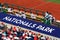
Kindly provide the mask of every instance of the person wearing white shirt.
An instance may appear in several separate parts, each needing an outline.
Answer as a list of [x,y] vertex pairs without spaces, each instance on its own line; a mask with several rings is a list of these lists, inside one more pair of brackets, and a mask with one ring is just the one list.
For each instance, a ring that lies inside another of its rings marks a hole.
[[7,40],[11,40],[8,36],[6,39]]
[[19,40],[19,37],[15,36],[14,39],[15,40]]
[[8,14],[12,15],[13,13],[13,9],[8,7],[9,8],[6,8],[8,11],[7,10]]
[[22,11],[19,11],[19,14],[21,18],[22,16]]
[[[49,11],[45,12],[45,16],[44,19],[46,20],[45,22],[47,25],[49,18],[50,14],[47,12]],[[50,23],[50,22],[49,21],[49,23]]]
[[12,12],[12,9],[10,8],[8,8],[8,12]]
[[42,40],[46,40],[46,39],[42,34],[41,39]]
[[14,14],[18,17],[20,17],[20,14],[17,12]]
[[45,37],[41,37],[42,40],[46,40],[46,38]]
[[49,13],[47,12],[45,12],[45,18],[48,19],[49,17]]
[[7,39],[5,35],[4,37],[3,35],[2,40],[6,40]]
[[36,14],[35,16],[32,12],[30,15],[32,19],[36,19]]
[[22,16],[22,11],[20,11],[14,14],[18,17],[22,17],[23,15]]
[[26,36],[25,39],[28,40],[32,37]]
[[13,38],[13,35],[9,35],[10,38]]
[[21,16],[25,19],[26,19],[26,15],[25,12],[22,12]]
[[22,13],[22,11],[19,11],[19,13]]
[[49,19],[47,20],[50,20],[50,24],[52,24],[53,17],[49,12]]

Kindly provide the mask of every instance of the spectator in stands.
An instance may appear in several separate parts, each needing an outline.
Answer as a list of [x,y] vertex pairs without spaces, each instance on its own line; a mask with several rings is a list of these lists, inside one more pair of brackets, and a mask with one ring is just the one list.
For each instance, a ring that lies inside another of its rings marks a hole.
[[22,12],[24,11],[19,11],[20,17],[22,17]]
[[32,19],[36,19],[36,15],[31,12],[30,15]]
[[10,33],[9,38],[12,39],[13,37],[12,33],[11,35]]
[[15,15],[18,17],[20,17],[20,14],[17,12],[15,12]]
[[18,38],[15,34],[14,36],[14,40],[19,40],[19,36]]
[[51,13],[46,12],[45,15],[45,21],[46,19],[45,24],[51,25],[52,23],[53,17]]
[[9,14],[10,13],[11,15],[12,11],[12,8],[8,8],[10,7],[7,8]]
[[31,40],[31,37],[27,34],[25,38],[25,40]]
[[4,5],[2,8],[2,12],[5,13],[9,12],[8,11],[6,7]]
[[11,40],[9,36],[8,37],[7,35],[6,40]]
[[38,40],[40,40],[41,34],[36,35],[38,36]]
[[21,14],[22,18],[26,19],[26,15],[25,12],[21,12],[23,13]]
[[3,23],[4,22],[0,23],[0,29],[2,29],[2,30],[7,26]]
[[32,32],[31,31],[28,32],[30,37],[31,35],[32,37]]
[[46,12],[45,13],[45,19],[47,19],[48,21],[49,15],[48,11]]
[[53,25],[56,21],[55,17],[53,17],[52,19],[52,23]]
[[2,38],[2,40],[6,40],[6,36],[3,35]]
[[[0,32],[0,39],[5,40],[50,40],[50,38],[46,36],[42,35],[39,33],[39,34],[35,32],[35,33],[31,31],[24,29],[18,28],[20,27],[12,26],[12,28],[8,28],[9,25],[3,27],[6,27],[6,30],[2,29]],[[5,23],[4,24],[5,26]],[[17,31],[17,29],[18,29],[18,30]]]
[[48,20],[47,19],[47,24],[51,24],[49,25],[53,24],[54,21],[55,23],[55,17],[53,17],[51,13],[49,13]]
[[48,37],[46,37],[46,40],[50,40],[50,38]]
[[49,18],[47,19],[51,22],[49,23],[52,24],[53,17],[51,13],[49,13]]
[[37,34],[34,34],[33,38],[34,36],[34,40],[38,40],[38,38]]
[[46,38],[42,35],[41,34],[40,40],[46,40]]
[[15,9],[13,8],[9,8],[9,6],[4,8],[8,11],[6,13],[11,15],[15,15],[15,14],[13,10]]

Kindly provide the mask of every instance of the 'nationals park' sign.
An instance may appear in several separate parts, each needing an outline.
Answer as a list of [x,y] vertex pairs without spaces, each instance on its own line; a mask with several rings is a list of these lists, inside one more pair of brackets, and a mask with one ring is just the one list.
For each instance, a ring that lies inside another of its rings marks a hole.
[[18,26],[28,29],[36,31],[42,33],[46,34],[60,38],[60,28],[59,28],[52,26],[48,25],[38,22],[32,20],[26,19],[25,19],[11,15],[3,13],[0,13],[0,21],[1,21],[12,24]]

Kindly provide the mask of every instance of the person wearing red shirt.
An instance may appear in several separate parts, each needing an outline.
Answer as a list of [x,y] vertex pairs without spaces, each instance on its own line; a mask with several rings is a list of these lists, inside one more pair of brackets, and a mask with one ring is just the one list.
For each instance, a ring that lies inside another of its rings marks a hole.
[[34,40],[38,40],[38,38],[36,34],[34,34]]

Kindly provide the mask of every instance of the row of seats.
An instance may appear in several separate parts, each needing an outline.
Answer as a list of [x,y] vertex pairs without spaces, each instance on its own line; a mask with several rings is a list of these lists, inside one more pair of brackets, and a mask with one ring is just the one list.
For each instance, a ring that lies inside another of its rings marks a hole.
[[[41,15],[37,15],[31,12],[29,13],[24,11],[18,10],[11,8],[8,7],[7,9],[4,5],[2,8],[4,8],[1,10],[5,13],[7,13],[7,12],[14,15],[19,16],[21,16],[22,13],[23,18],[27,18],[26,17],[30,19],[33,19],[40,22],[44,22],[45,20],[43,16]],[[6,10],[3,10],[4,9]]]
[[[35,14],[31,12],[32,13],[21,11],[20,9],[20,11],[16,9],[11,8],[7,8],[3,6],[4,7],[0,7],[5,9],[4,11],[3,9],[1,10],[0,11],[1,12],[3,10],[4,14],[5,12],[8,13],[14,14],[17,16],[22,16],[17,13],[19,12],[22,13],[20,14],[25,13],[24,15],[28,15],[23,17],[25,17],[35,19],[40,21],[41,20],[37,18],[42,18],[44,17],[40,15],[38,16]],[[16,12],[17,14],[15,14]],[[30,16],[31,14],[31,18]]]

